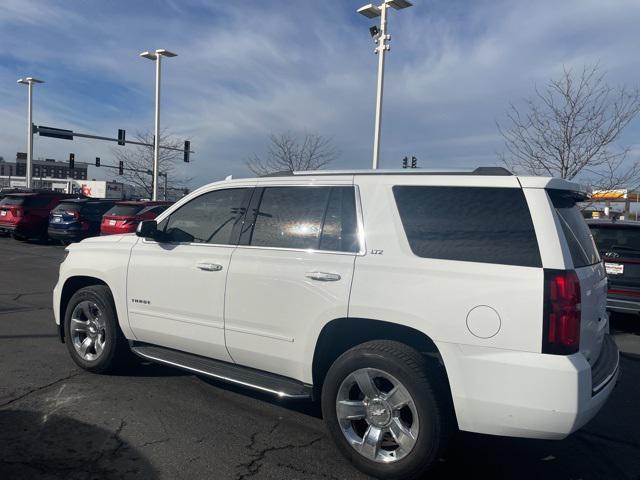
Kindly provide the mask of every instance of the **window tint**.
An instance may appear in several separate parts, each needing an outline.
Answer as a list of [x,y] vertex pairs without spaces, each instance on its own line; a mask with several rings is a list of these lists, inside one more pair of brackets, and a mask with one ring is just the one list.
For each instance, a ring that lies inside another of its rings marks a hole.
[[600,251],[607,251],[618,252],[622,254],[626,254],[631,253],[636,254],[640,254],[640,226],[627,227],[623,226],[610,226],[590,225],[590,229],[597,246]]
[[353,252],[357,251],[356,219],[354,192],[353,187],[265,187],[254,222],[255,224],[250,245],[285,248],[308,249]]
[[63,202],[59,204],[52,210],[52,213],[70,212],[71,213],[75,212],[79,212],[80,210],[81,205],[79,203],[75,202]]
[[24,196],[6,196],[0,200],[0,206],[19,206],[23,205],[25,198]]
[[536,236],[522,189],[511,188],[457,187],[397,186],[393,190],[403,226],[413,253],[420,257],[536,267],[540,267],[541,263]]
[[325,216],[320,242],[320,249],[324,250],[354,252],[358,251],[357,234],[357,219],[355,203],[355,193],[353,188],[347,187],[334,187],[331,192]]
[[573,261],[574,267],[578,268],[594,264],[600,262],[599,254],[590,231],[580,211],[576,205],[576,199],[570,192],[558,190],[547,190],[548,194],[557,213]]
[[145,208],[144,205],[135,205],[121,204],[117,204],[107,211],[105,215],[120,216],[134,216],[143,209]]
[[160,223],[159,229],[164,231],[163,241],[170,242],[189,242],[223,244],[230,244],[231,236],[234,225],[243,216],[242,201],[248,189],[226,189],[205,193],[187,203]]

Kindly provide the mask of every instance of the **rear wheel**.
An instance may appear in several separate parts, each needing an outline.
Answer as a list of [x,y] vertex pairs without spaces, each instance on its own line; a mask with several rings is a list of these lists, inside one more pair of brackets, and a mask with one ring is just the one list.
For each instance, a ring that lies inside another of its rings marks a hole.
[[424,473],[437,461],[450,439],[454,426],[448,391],[441,370],[429,362],[417,351],[401,343],[392,341],[371,341],[353,348],[337,359],[326,376],[322,393],[322,410],[329,429],[340,450],[358,469],[377,478],[386,479],[416,478]]
[[15,240],[20,241],[26,241],[28,238],[25,236],[14,232],[11,237]]
[[67,347],[72,358],[79,366],[86,370],[98,373],[112,371],[122,366],[131,355],[126,339],[119,328],[117,316],[112,296],[108,287],[101,285],[93,285],[78,290],[71,298],[66,310],[64,327]]

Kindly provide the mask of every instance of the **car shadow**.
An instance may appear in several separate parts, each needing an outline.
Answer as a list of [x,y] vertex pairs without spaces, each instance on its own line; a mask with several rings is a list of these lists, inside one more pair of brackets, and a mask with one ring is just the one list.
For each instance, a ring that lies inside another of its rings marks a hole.
[[0,410],[0,478],[18,480],[25,479],[78,479],[83,478],[120,479],[135,472],[135,478],[153,479],[158,476],[154,468],[140,452],[123,439],[122,432],[126,427],[124,419],[115,426],[114,432],[67,417],[55,414],[47,415],[37,412],[18,410]]
[[610,325],[612,331],[630,333],[640,335],[640,316],[636,315],[616,313],[610,313]]
[[109,374],[112,376],[135,377],[175,377],[191,375],[191,373],[180,369],[146,361],[136,357],[131,359],[124,367]]

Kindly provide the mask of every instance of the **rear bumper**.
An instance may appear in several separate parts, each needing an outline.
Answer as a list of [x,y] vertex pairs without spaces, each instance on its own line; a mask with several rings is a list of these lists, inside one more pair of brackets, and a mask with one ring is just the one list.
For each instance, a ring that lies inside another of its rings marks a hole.
[[49,227],[47,231],[48,236],[53,239],[64,239],[72,240],[84,238],[83,237],[85,233],[79,228],[71,229],[63,229],[53,228]]
[[17,228],[17,224],[4,223],[0,223],[0,232],[5,233],[11,233],[15,232]]
[[580,353],[568,356],[508,351],[490,348],[438,343],[449,379],[459,428],[466,431],[506,436],[546,439],[562,439],[583,426],[593,418],[606,402],[617,381],[619,372],[617,346],[611,341],[606,363],[599,366],[599,376],[595,377],[585,357]]

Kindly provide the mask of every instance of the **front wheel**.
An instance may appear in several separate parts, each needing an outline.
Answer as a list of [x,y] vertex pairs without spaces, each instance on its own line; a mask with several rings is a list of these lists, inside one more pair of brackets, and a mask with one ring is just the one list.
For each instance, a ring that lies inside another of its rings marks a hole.
[[404,344],[393,341],[372,341],[352,348],[337,359],[328,372],[323,385],[322,398],[323,416],[332,435],[342,453],[360,470],[377,478],[386,479],[411,479],[422,475],[438,460],[453,432],[454,422],[449,399],[449,393],[441,371],[418,352]]
[[115,307],[111,293],[106,285],[93,285],[78,290],[71,298],[67,307],[64,322],[65,337],[68,350],[75,363],[86,370],[98,373],[112,371],[123,365],[131,354],[126,340],[119,327]]

